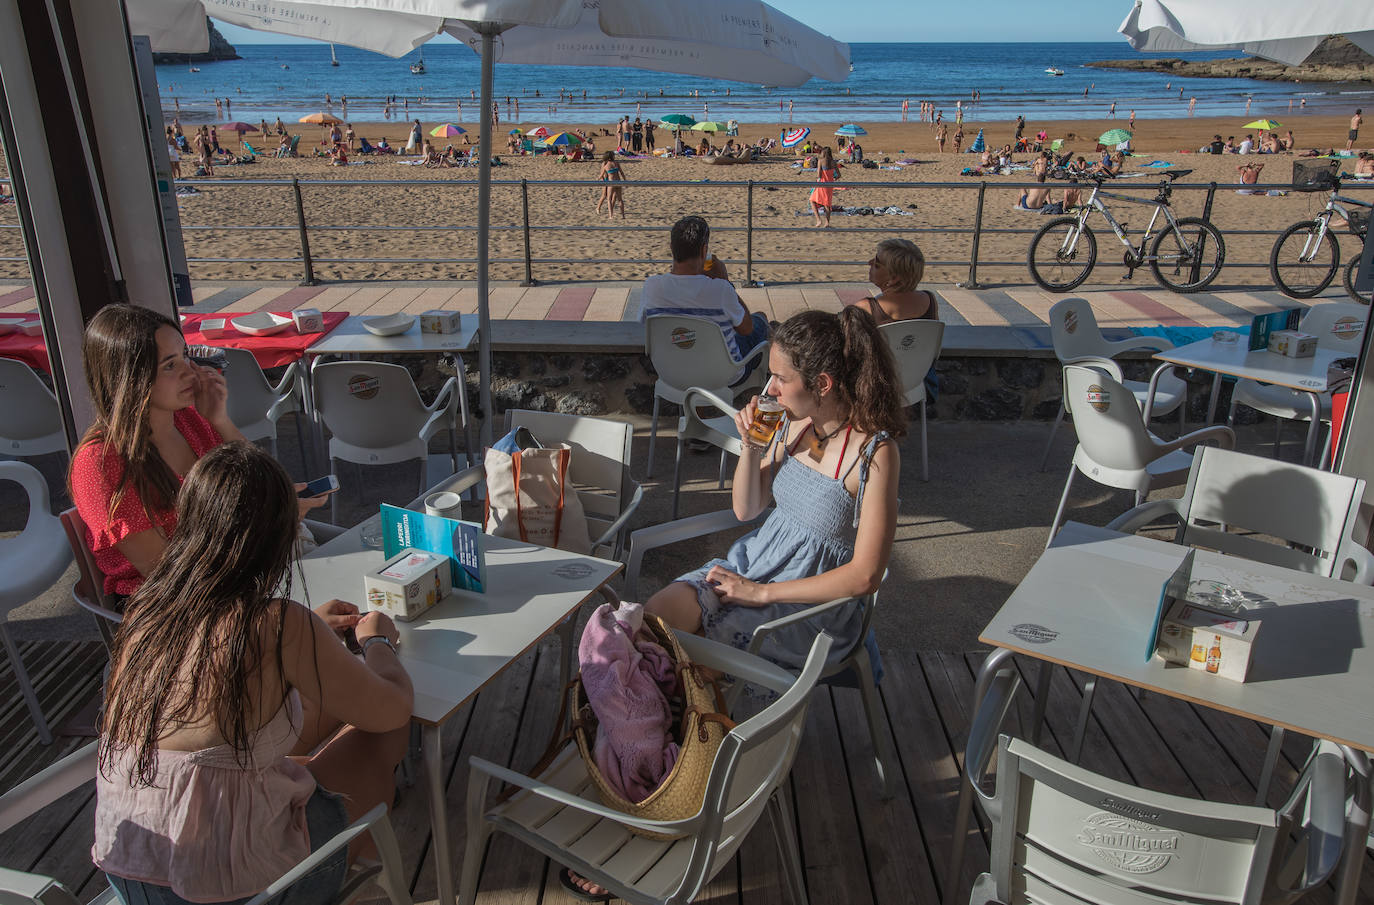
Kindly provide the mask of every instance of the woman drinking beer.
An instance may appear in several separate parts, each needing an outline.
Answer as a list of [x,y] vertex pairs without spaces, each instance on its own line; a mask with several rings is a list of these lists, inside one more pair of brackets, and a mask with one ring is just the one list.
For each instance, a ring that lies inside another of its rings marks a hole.
[[[895,532],[900,458],[895,438],[904,434],[903,404],[892,354],[868,313],[853,305],[837,314],[810,309],[782,323],[770,348],[770,390],[786,416],[771,443],[755,442],[772,433],[760,424],[749,439],[760,400],[756,396],[735,416],[740,435],[747,438],[736,468],[732,493],[734,514],[744,521],[755,517],[771,504],[776,507],[764,524],[735,543],[725,556],[683,576],[650,598],[645,606],[674,626],[744,649],[758,625],[816,604],[876,591],[886,569]],[[855,604],[769,634],[761,653],[783,666],[800,668],[818,631],[828,631],[836,638],[833,650],[838,657],[851,647],[861,627],[861,609]]]

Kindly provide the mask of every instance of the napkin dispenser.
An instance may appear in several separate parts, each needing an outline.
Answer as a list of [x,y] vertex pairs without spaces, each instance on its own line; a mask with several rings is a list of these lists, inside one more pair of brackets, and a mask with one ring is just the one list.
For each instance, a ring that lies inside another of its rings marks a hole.
[[1315,336],[1294,330],[1284,330],[1271,333],[1268,342],[1268,351],[1288,357],[1297,358],[1314,357],[1317,341]]
[[369,609],[381,611],[399,621],[410,621],[417,618],[449,594],[452,589],[448,557],[408,547],[381,568],[364,576],[364,590]]
[[201,321],[196,329],[207,339],[221,338],[240,335],[229,324],[227,318],[208,318]]
[[1250,664],[1254,642],[1261,626],[1260,620],[1219,613],[1183,600],[1175,600],[1161,624],[1157,652],[1167,663],[1184,666],[1238,682],[1244,682]]
[[298,308],[291,312],[292,319],[298,332],[302,334],[318,333],[324,331],[324,322],[322,313],[319,309],[311,308]]
[[461,332],[461,313],[456,311],[450,311],[434,309],[421,313],[420,318],[420,328],[422,333],[443,334],[452,334]]

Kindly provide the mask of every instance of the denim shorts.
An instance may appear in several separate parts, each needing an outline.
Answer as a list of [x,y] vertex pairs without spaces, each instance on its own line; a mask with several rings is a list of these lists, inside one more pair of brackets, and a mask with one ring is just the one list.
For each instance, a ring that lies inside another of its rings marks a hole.
[[[299,880],[273,901],[273,905],[326,905],[336,897],[343,884],[347,868],[347,847],[344,847],[317,868]],[[306,818],[312,853],[348,826],[350,822],[342,797],[317,786],[306,806]],[[131,880],[106,874],[122,905],[197,905],[177,895],[168,887]],[[240,905],[252,897],[227,901],[224,905]]]

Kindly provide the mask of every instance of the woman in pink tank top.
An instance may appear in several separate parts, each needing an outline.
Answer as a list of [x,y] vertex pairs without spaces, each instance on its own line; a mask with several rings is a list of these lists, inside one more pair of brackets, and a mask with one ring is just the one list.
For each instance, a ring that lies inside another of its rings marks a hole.
[[[102,720],[93,859],[126,905],[234,902],[255,895],[367,810],[394,797],[394,769],[405,753],[414,693],[394,650],[399,635],[385,614],[360,615],[352,604],[330,600],[314,612],[288,598],[297,524],[294,487],[285,472],[266,452],[247,442],[230,442],[205,453],[190,469],[176,498],[177,531],[128,604],[116,639]],[[285,894],[290,905],[324,905],[339,891],[347,865],[342,852]],[[316,731],[303,713],[343,725],[313,753],[295,750]],[[350,628],[361,647],[361,658],[350,653],[340,637]]]

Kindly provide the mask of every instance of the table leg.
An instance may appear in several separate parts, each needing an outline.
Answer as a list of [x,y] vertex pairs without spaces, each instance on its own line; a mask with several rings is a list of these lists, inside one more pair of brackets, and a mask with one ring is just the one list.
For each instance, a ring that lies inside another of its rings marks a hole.
[[1311,406],[1310,420],[1304,452],[1303,464],[1313,467],[1320,467],[1320,463],[1314,461],[1316,450],[1316,441],[1320,427],[1320,404],[1318,395],[1314,393],[1307,393]]
[[1214,424],[1216,411],[1218,406],[1222,377],[1221,373],[1215,373],[1213,379],[1210,395],[1206,425]]
[[[942,901],[943,905],[951,905],[957,901],[961,885],[960,878],[972,807],[973,789],[967,771],[967,750],[966,746],[964,768],[960,772],[959,786],[960,790],[956,811],[950,869]],[[987,694],[989,685],[1005,661],[1014,653],[1006,648],[998,648],[988,655],[981,667],[976,681],[970,714],[976,713]],[[969,723],[971,728],[975,719],[971,716]]]
[[451,846],[447,825],[445,793],[443,782],[441,726],[426,724],[423,728],[423,753],[429,789],[429,809],[431,818],[436,878],[439,905],[456,905],[456,891]]
[[1371,795],[1371,770],[1369,760],[1365,753],[1343,745],[1341,749],[1354,775],[1354,787],[1353,796],[1348,806],[1343,856],[1336,873],[1335,905],[1355,905],[1359,891],[1359,881],[1366,855],[1370,821]]
[[577,617],[575,613],[562,622],[556,630],[560,643],[560,669],[561,683],[560,688],[566,689],[573,679],[574,657],[574,639]]

